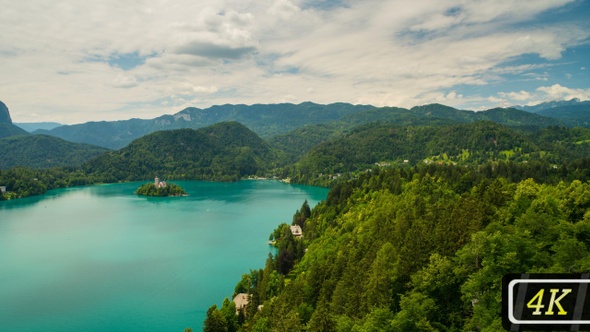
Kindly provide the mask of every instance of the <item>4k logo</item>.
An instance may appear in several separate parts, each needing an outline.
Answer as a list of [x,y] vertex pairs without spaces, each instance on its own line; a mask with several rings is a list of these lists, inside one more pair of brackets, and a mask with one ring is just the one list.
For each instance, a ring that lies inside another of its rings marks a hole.
[[514,274],[503,277],[503,327],[509,331],[532,330],[555,330],[590,331],[590,296],[586,296],[589,290],[590,274]]
[[[556,295],[559,291],[559,289],[550,289],[551,297],[549,301],[549,305],[548,310],[543,314],[547,315],[554,315],[553,309],[554,305],[559,308],[558,315],[565,315],[568,313],[563,308],[560,303],[561,300],[573,290],[571,289],[562,289],[562,295],[556,299]],[[544,313],[540,310],[546,307],[542,304],[543,302],[545,289],[543,288],[527,303],[527,307],[535,309],[532,314],[535,315],[540,315]]]

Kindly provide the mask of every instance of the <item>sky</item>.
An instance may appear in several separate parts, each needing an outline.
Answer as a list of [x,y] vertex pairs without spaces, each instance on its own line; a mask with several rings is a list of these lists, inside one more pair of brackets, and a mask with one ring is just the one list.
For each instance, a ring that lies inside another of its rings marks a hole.
[[590,0],[317,0],[102,0],[98,1],[60,0],[0,0],[0,98],[9,108],[14,122],[34,122],[51,121],[68,124],[105,120],[144,119],[175,113],[187,107],[204,108],[219,104],[298,103],[309,101],[325,104],[336,102],[404,107],[440,103],[462,109],[478,110],[515,105],[532,105],[549,100],[590,99]]

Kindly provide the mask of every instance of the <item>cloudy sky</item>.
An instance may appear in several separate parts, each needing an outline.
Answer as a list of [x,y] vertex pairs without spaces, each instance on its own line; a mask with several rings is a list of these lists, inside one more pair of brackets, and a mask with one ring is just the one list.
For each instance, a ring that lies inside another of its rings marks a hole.
[[53,121],[70,124],[88,121],[154,117],[177,112],[188,106],[202,107],[228,103],[246,104],[314,101],[318,103],[342,102],[409,107],[437,102],[463,109],[479,110],[499,106],[534,104],[543,101],[590,97],[590,0],[453,0],[174,0],[105,0],[95,1],[59,0],[0,0],[0,100],[6,103],[15,122]]

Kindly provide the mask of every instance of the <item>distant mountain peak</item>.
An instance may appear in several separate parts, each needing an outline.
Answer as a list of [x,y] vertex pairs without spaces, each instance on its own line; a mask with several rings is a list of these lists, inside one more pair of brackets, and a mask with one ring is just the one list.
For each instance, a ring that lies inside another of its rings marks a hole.
[[556,119],[560,121],[567,126],[574,127],[578,126],[583,127],[590,128],[590,100],[583,101],[578,98],[574,98],[569,100],[555,101],[550,101],[532,106],[514,106],[524,111]]
[[12,122],[8,108],[1,100],[0,103],[0,123],[5,123],[12,124]]
[[575,106],[582,105],[587,106],[590,102],[590,101],[583,101],[578,98],[573,98],[569,100],[555,100],[543,102],[538,104],[529,106],[525,105],[524,106],[516,105],[511,107],[522,110],[533,113],[537,113],[543,110],[563,107],[570,106]]

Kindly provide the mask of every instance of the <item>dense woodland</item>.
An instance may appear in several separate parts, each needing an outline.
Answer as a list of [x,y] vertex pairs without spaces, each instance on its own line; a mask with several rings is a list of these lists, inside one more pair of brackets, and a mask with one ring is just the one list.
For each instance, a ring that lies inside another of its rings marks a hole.
[[364,170],[371,167],[376,163],[392,165],[427,163],[437,163],[467,165],[475,165],[490,161],[511,161],[515,162],[544,161],[557,165],[590,155],[590,129],[582,128],[567,129],[562,127],[550,127],[531,130],[525,127],[513,128],[491,122],[477,122],[466,124],[458,124],[439,126],[403,126],[379,123],[357,127],[349,133],[329,140],[315,146],[297,162],[295,169],[291,175],[296,181],[313,183],[318,179],[306,177]]
[[28,133],[24,130],[11,123],[0,123],[0,139],[6,137],[17,135],[27,135]]
[[44,194],[47,190],[97,183],[93,177],[83,172],[79,169],[74,168],[56,167],[48,169],[35,169],[24,167],[14,167],[7,170],[0,170],[0,186],[5,186],[7,191],[5,194],[0,194],[0,200],[25,197]]
[[0,139],[0,149],[3,153],[3,157],[0,160],[0,169],[6,169],[17,166],[22,166],[34,168],[49,168],[59,166],[79,166],[90,159],[108,151],[107,149],[101,147],[85,144],[69,142],[59,138],[45,135],[18,135]]
[[155,132],[134,141],[126,148],[104,154],[88,162],[82,167],[87,174],[91,174],[102,181],[107,182],[140,180],[148,178],[153,178],[157,175],[169,179],[188,179],[234,181],[253,174],[272,165],[276,158],[270,146],[249,129],[236,122],[227,122],[196,130],[183,129]]
[[337,184],[330,192],[326,200],[311,210],[305,204],[294,214],[293,223],[303,226],[303,239],[294,238],[287,225],[281,225],[270,237],[277,240],[278,254],[267,258],[265,269],[249,271],[237,284],[234,293],[249,293],[251,301],[239,316],[223,314],[233,305],[227,298],[220,309],[213,305],[204,324],[204,331],[495,331],[501,330],[501,278],[507,273],[560,272],[581,272],[590,270],[590,160],[586,159],[560,170],[549,167],[504,162],[473,167],[446,165],[424,165],[407,169],[394,168],[369,172],[353,180]]

